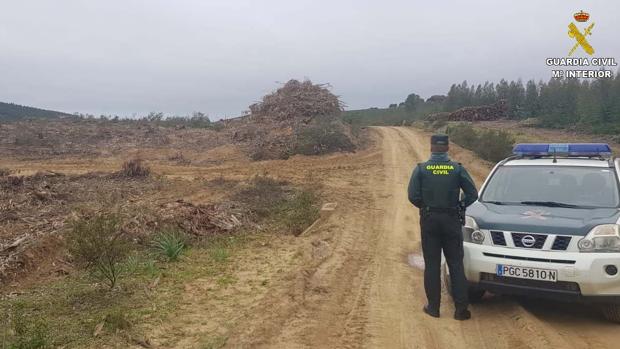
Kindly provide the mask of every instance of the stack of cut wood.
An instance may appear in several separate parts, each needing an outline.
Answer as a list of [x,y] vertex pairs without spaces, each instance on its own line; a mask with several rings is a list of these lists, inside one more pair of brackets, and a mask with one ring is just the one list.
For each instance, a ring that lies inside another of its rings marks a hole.
[[505,100],[499,100],[497,103],[490,105],[467,107],[461,108],[446,115],[446,113],[439,113],[428,116],[432,120],[461,121],[468,121],[472,122],[477,121],[490,121],[505,118],[507,113],[507,105]]

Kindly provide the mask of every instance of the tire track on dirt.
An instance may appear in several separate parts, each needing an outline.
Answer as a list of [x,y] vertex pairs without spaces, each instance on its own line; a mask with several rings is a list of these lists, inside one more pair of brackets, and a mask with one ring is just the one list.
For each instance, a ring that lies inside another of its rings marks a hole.
[[374,181],[382,175],[381,169],[374,166],[380,154],[368,155],[361,154],[355,167],[348,177],[340,180],[355,181],[354,188],[348,188],[348,192],[341,195],[336,212],[323,223],[309,236],[299,237],[306,240],[304,244],[302,267],[285,274],[280,282],[275,283],[271,294],[249,312],[250,316],[232,333],[227,346],[237,348],[254,348],[258,347],[279,348],[357,348],[363,342],[364,330],[367,320],[366,304],[368,289],[369,267],[371,263],[371,253],[377,240],[375,232],[377,218],[380,214],[373,205],[376,200],[372,190]]
[[[600,324],[592,324],[592,319],[583,320],[579,317],[573,318],[570,323],[560,327],[556,321],[547,322],[544,317],[551,317],[543,312],[532,313],[513,298],[509,297],[495,297],[486,301],[481,304],[472,306],[473,321],[457,322],[450,319],[452,308],[451,301],[444,291],[442,313],[451,323],[445,328],[443,323],[437,330],[441,331],[439,335],[457,333],[460,342],[452,343],[450,347],[459,348],[481,347],[486,348],[587,348],[591,347],[606,348],[614,348],[611,331],[602,336],[593,329],[601,329]],[[488,172],[490,164],[475,157],[472,153],[453,144],[450,154],[452,158],[465,164],[477,183],[481,183]],[[429,157],[428,135],[412,128],[397,128],[400,135],[406,138],[417,152],[425,158]],[[584,330],[590,331],[591,337],[579,333]],[[561,307],[572,307],[573,305],[560,303]],[[450,313],[444,310],[449,304]],[[601,346],[601,340],[608,344]],[[455,323],[460,329],[454,328]]]
[[[612,327],[604,327],[597,323],[588,323],[591,319],[581,319],[547,322],[544,311],[532,311],[536,305],[523,306],[510,297],[494,297],[472,307],[473,320],[461,322],[452,319],[453,305],[444,290],[440,319],[430,318],[421,311],[425,298],[423,286],[423,271],[409,266],[406,260],[409,254],[420,253],[419,213],[408,201],[406,192],[410,174],[415,164],[429,157],[428,135],[415,129],[402,127],[378,127],[371,130],[380,152],[371,158],[366,157],[354,176],[361,176],[359,192],[351,194],[339,204],[339,211],[312,237],[311,241],[328,241],[329,253],[320,260],[307,260],[305,267],[284,276],[282,281],[260,305],[250,310],[251,319],[241,324],[244,330],[232,335],[228,347],[311,348],[506,348],[614,348]],[[452,145],[451,157],[463,161],[478,184],[489,170],[489,164],[478,159],[468,151]],[[597,327],[605,330],[603,338],[596,337]],[[580,332],[576,324],[587,328],[587,336]]]
[[[420,253],[419,220],[417,210],[411,206],[406,196],[408,180],[415,163],[426,159],[429,155],[428,137],[410,128],[378,128],[383,141],[383,167],[387,174],[384,190],[390,193],[392,203],[386,203],[389,212],[384,216],[384,225],[376,256],[377,277],[373,281],[370,303],[370,341],[367,347],[378,348],[468,348],[476,347],[499,348],[532,348],[569,347],[569,343],[526,311],[512,300],[500,299],[493,303],[473,308],[474,321],[458,322],[452,319],[453,305],[444,291],[441,311],[443,318],[433,319],[420,312],[425,300],[423,285],[423,271],[407,266],[405,257],[408,253]],[[480,166],[469,162],[468,167]],[[457,158],[460,150],[455,146]],[[480,172],[480,168],[475,168],[474,173]]]

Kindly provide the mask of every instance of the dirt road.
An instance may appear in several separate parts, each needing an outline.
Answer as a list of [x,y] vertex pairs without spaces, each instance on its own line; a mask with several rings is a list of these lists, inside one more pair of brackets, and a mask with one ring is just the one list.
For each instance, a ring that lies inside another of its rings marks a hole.
[[[322,229],[333,234],[317,236],[329,240],[328,251],[301,270],[291,274],[281,289],[266,297],[243,324],[243,329],[229,336],[228,347],[330,348],[615,348],[620,337],[617,326],[606,322],[590,307],[532,301],[522,304],[509,297],[493,297],[472,308],[473,320],[459,323],[451,318],[453,307],[449,298],[444,294],[441,319],[430,318],[420,311],[425,301],[422,283],[422,270],[410,265],[409,260],[421,251],[417,211],[407,202],[406,189],[412,167],[418,161],[428,157],[428,136],[414,129],[381,127],[374,130],[378,150],[371,158],[377,162],[378,168],[366,167],[360,172],[360,195],[366,198],[347,203]],[[486,174],[489,164],[474,159],[471,154],[455,147],[451,156],[464,162],[479,183]]]

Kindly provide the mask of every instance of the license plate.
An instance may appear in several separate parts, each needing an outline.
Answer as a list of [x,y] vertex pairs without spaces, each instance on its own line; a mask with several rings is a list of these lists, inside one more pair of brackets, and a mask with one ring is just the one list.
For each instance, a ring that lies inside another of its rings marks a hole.
[[557,270],[543,269],[526,267],[506,265],[498,264],[496,270],[496,275],[498,276],[518,278],[524,279],[539,280],[546,281],[557,282]]

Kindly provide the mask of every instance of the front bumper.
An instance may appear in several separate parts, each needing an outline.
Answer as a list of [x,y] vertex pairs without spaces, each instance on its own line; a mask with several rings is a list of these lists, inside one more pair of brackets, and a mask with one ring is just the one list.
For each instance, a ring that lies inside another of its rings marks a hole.
[[[615,275],[608,275],[605,271],[606,266],[613,265],[620,269],[620,253],[587,253],[532,250],[484,245],[465,242],[464,247],[464,262],[466,277],[470,283],[495,293],[516,294],[557,299],[614,302],[620,303],[620,272]],[[558,282],[536,281],[495,276],[498,264],[558,270]]]

